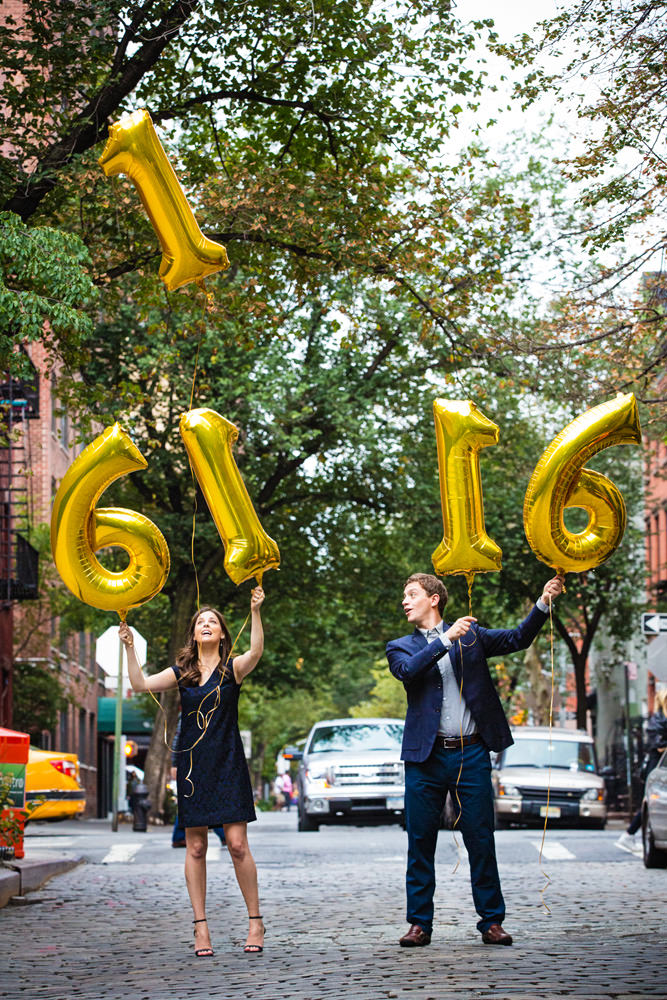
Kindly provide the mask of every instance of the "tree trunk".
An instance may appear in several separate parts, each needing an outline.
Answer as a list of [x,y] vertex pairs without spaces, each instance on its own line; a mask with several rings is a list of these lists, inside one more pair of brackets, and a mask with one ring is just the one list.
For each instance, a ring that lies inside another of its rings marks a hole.
[[[180,699],[177,690],[171,690],[160,694],[159,699],[162,708],[158,713],[151,737],[145,765],[145,781],[148,787],[151,806],[150,816],[154,820],[162,820],[164,816],[165,793],[171,765],[171,745],[180,710]],[[172,624],[168,647],[168,661],[165,667],[174,664],[177,654],[184,644],[188,626],[194,607],[195,589],[193,584],[189,583],[177,589],[172,599]],[[167,734],[165,741],[165,719]]]
[[584,652],[572,656],[574,667],[576,695],[576,705],[577,727],[585,730],[587,726],[587,703],[586,680],[586,668],[587,656]]

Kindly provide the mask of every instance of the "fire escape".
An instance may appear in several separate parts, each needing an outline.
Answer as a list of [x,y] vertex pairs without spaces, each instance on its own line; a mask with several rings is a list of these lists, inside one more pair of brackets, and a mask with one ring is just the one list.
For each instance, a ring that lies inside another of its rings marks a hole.
[[12,609],[15,602],[38,598],[38,554],[29,541],[32,512],[31,467],[29,448],[28,421],[39,417],[39,382],[35,370],[33,383],[10,378],[0,384],[0,725],[11,724],[12,682]]

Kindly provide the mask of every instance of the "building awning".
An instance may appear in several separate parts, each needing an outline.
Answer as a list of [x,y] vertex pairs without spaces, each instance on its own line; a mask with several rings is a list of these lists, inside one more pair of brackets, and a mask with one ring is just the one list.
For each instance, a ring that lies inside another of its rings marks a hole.
[[664,683],[667,683],[667,633],[662,633],[649,641],[647,652],[647,665],[650,672],[659,680]]
[[[146,717],[142,703],[135,699],[125,699],[122,703],[122,735],[130,735],[151,734],[153,727],[153,720]],[[110,697],[98,697],[98,713],[97,726],[99,734],[113,733],[115,728],[116,698]]]

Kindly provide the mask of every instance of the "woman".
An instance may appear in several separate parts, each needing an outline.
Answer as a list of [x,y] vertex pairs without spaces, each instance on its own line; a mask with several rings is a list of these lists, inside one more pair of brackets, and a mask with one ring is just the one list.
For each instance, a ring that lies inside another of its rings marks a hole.
[[136,658],[131,630],[125,622],[120,625],[119,635],[127,650],[128,669],[132,690],[158,692],[179,686],[182,724],[177,775],[178,809],[186,840],[185,877],[194,917],[195,953],[196,957],[211,957],[213,953],[206,917],[206,859],[208,828],[222,825],[238,882],[248,910],[249,926],[244,952],[257,954],[263,950],[264,928],[259,908],[256,866],[248,845],[247,823],[256,819],[250,781],[237,722],[238,700],[241,682],[254,669],[263,652],[263,631],[260,613],[265,594],[260,586],[252,590],[250,650],[230,660],[232,642],[221,612],[209,607],[202,608],[192,617],[186,644],[177,657],[177,665],[150,676],[144,675]]

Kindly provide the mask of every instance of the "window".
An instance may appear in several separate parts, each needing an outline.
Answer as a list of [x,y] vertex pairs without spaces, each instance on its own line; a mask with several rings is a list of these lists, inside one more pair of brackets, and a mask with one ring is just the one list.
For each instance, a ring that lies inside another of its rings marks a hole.
[[58,749],[63,752],[66,752],[68,747],[68,709],[65,709],[60,712],[59,725],[59,745]]
[[88,763],[87,730],[87,714],[85,709],[79,709],[79,716],[78,749],[78,756],[81,763]]

